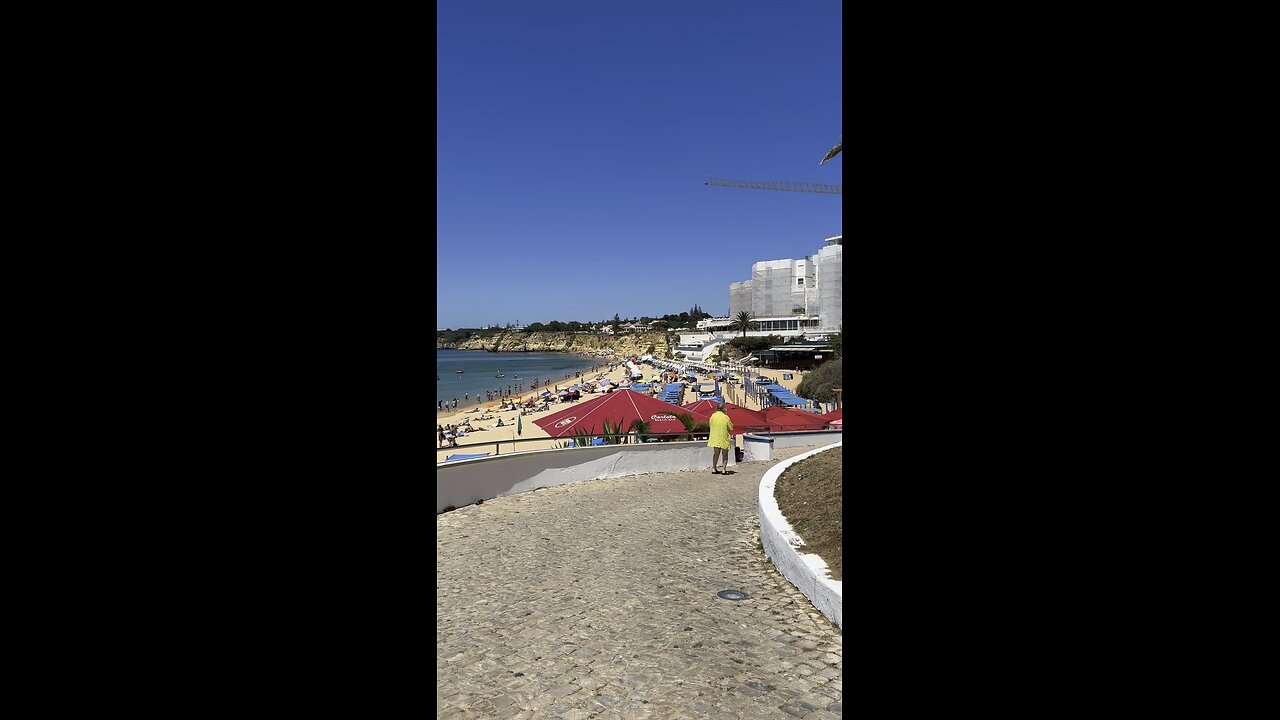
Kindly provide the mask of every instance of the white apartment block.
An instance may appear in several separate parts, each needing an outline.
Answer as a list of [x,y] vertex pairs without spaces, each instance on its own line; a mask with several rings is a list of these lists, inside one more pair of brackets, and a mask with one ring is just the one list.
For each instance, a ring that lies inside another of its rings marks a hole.
[[842,235],[824,239],[824,246],[816,253],[805,258],[762,261],[753,264],[750,279],[732,283],[729,288],[729,317],[702,320],[697,324],[698,333],[681,334],[678,348],[691,359],[700,359],[713,353],[720,343],[742,335],[740,331],[731,331],[729,325],[738,313],[745,310],[752,315],[755,328],[747,336],[779,335],[785,337],[805,335],[815,336],[838,331],[842,325]]

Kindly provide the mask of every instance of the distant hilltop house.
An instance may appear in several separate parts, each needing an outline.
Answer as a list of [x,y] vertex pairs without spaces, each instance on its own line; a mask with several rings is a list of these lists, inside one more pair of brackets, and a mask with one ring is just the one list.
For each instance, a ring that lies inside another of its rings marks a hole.
[[706,332],[728,331],[733,320],[729,317],[714,317],[700,320],[696,323],[696,329]]

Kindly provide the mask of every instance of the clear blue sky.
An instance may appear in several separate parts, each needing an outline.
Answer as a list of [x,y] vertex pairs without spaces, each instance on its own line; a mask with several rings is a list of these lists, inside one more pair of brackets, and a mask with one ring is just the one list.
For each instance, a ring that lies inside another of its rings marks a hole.
[[805,256],[819,251],[823,238],[842,233],[842,196],[704,186],[708,176],[745,180],[842,184],[842,155],[824,165],[817,164],[842,134],[842,13],[838,0],[790,2],[531,2],[487,0],[440,0],[437,4],[437,328],[456,328],[508,322],[599,321],[607,318],[678,313],[696,304],[717,316],[728,312],[728,283],[748,279],[752,262]]

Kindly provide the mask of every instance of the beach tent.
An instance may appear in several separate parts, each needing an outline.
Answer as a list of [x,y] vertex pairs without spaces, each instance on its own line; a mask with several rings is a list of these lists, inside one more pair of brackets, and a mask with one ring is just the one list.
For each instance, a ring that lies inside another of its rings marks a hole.
[[815,414],[774,406],[761,411],[768,421],[771,431],[776,432],[808,430],[822,430],[827,423]]
[[630,390],[622,389],[605,396],[587,401],[533,421],[553,438],[570,436],[580,432],[599,434],[604,432],[603,426],[606,419],[612,424],[620,423],[625,430],[635,419],[642,419],[649,424],[651,433],[684,433],[686,428],[674,414],[687,412],[682,408]]
[[[763,413],[731,403],[725,403],[725,411],[733,424],[732,434],[737,435],[749,432],[752,428],[765,429],[771,424]],[[699,401],[681,406],[693,414],[696,419],[709,420],[711,414],[716,411],[718,403],[713,400],[699,400]]]

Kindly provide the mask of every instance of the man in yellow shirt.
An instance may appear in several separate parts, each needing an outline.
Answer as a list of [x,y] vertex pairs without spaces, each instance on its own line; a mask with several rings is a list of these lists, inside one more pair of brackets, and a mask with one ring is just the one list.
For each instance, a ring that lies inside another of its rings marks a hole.
[[713,448],[713,474],[723,474],[715,469],[721,462],[720,458],[723,456],[724,475],[728,472],[729,451],[731,446],[730,433],[733,427],[731,420],[724,411],[725,405],[723,401],[719,403],[717,411],[709,418],[709,437],[708,446]]

